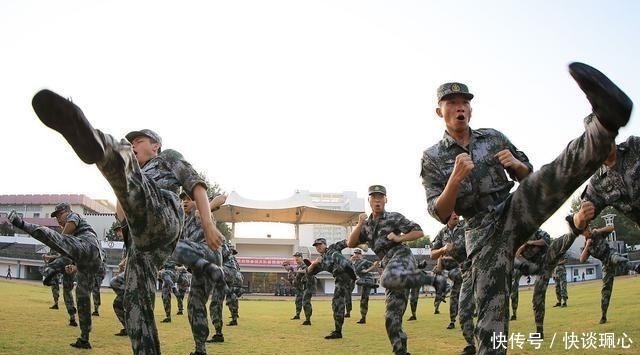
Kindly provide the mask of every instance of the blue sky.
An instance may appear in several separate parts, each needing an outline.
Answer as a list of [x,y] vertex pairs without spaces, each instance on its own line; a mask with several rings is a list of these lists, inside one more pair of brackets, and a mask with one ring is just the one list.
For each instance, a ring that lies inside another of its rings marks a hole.
[[[389,209],[398,211],[419,222],[433,236],[441,226],[426,214],[426,203],[419,176],[419,161],[423,150],[441,138],[445,125],[435,117],[435,88],[444,81],[465,81],[474,94],[472,128],[491,127],[503,131],[531,160],[536,168],[553,159],[582,129],[582,119],[589,111],[588,103],[567,72],[567,63],[580,60],[603,70],[636,101],[640,96],[640,73],[638,69],[640,4],[634,1],[250,1],[181,3],[158,1],[4,1],[0,3],[0,37],[3,48],[0,69],[0,115],[3,125],[0,146],[8,162],[25,161],[2,173],[1,193],[84,193],[94,198],[115,198],[96,168],[82,164],[60,136],[40,124],[30,106],[31,97],[39,88],[49,88],[73,99],[97,127],[118,137],[133,129],[153,128],[162,135],[166,146],[181,151],[198,170],[204,170],[225,189],[253,199],[283,199],[298,189],[317,191],[357,191],[364,197],[368,184],[385,184],[389,191]],[[620,140],[640,131],[636,111],[629,126],[621,131]],[[545,226],[554,237],[564,231],[557,215]]]

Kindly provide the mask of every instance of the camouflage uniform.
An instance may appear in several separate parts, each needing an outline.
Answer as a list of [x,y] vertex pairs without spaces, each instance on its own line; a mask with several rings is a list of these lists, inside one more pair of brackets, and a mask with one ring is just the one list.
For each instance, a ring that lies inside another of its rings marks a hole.
[[175,261],[170,258],[164,263],[162,270],[160,272],[160,277],[162,280],[162,291],[161,296],[165,313],[166,318],[162,322],[170,322],[171,318],[171,296],[172,292],[178,299],[179,295],[177,287],[177,278],[176,265]]
[[[569,144],[556,160],[527,176],[512,194],[513,182],[507,178],[504,168],[494,155],[507,148],[513,156],[532,170],[527,156],[519,150],[499,131],[491,129],[470,130],[470,141],[468,146],[462,148],[446,131],[442,140],[423,153],[421,173],[430,215],[439,220],[435,206],[446,185],[453,170],[456,157],[462,153],[469,153],[475,166],[468,177],[461,183],[454,210],[465,219],[468,228],[465,235],[467,253],[472,262],[472,273],[476,303],[478,310],[478,321],[475,332],[480,354],[505,354],[507,349],[494,349],[493,339],[500,334],[508,337],[509,310],[508,305],[514,251],[546,220],[561,206],[564,202],[603,162],[617,133],[608,130],[591,114],[585,121],[585,132]],[[510,176],[515,180],[515,172],[506,169]]]
[[341,334],[343,325],[346,306],[346,297],[348,292],[350,292],[351,283],[355,280],[355,274],[352,263],[343,255],[341,251],[348,246],[345,239],[328,246],[325,252],[321,255],[322,261],[314,271],[327,271],[331,273],[335,280],[335,287],[332,300],[332,308],[334,321],[335,333]]
[[529,241],[544,240],[545,246],[526,245],[520,258],[516,258],[514,261],[514,266],[512,278],[511,296],[512,320],[516,318],[517,314],[519,295],[519,281],[522,275],[528,276],[533,275],[538,275],[544,266],[543,264],[547,249],[551,243],[551,239],[548,233],[540,229],[539,229],[529,237]]
[[70,274],[65,272],[62,274],[63,300],[68,314],[70,319],[70,326],[77,322],[75,322],[77,310],[75,304],[73,292],[74,286],[75,288],[76,273],[72,273]]
[[364,272],[369,269],[374,265],[371,261],[363,258],[354,262],[354,269],[356,274],[358,278],[356,284],[361,287],[360,309],[361,319],[365,321],[368,311],[368,306],[369,298],[372,288],[377,287],[372,272]]
[[315,277],[312,275],[306,274],[307,265],[302,262],[296,266],[293,282],[296,288],[296,297],[295,301],[296,309],[296,316],[299,316],[302,310],[304,311],[306,321],[310,321],[312,314],[312,307],[311,300],[313,293],[313,288],[315,285]]
[[420,290],[420,286],[416,287],[413,287],[409,289],[408,288],[409,296],[409,303],[412,316],[411,316],[410,320],[414,320],[417,319],[416,314]]
[[568,301],[567,278],[566,269],[564,265],[557,265],[554,271],[554,281],[556,285],[555,289],[558,305],[562,304],[566,304],[567,299]]
[[[202,272],[202,264],[213,264],[220,268],[222,261],[220,252],[211,250],[207,244],[200,219],[193,209],[186,217],[182,232],[183,239],[178,242],[172,258],[193,270],[187,308],[189,322],[194,340],[196,353],[206,354],[206,343],[209,332],[206,303],[212,290],[224,289],[224,283],[219,280],[213,280],[209,274]],[[211,306],[222,304],[220,300],[212,300]],[[210,312],[213,320],[214,313]],[[219,328],[219,335],[223,336]]]
[[122,329],[126,329],[125,320],[125,315],[123,301],[125,290],[125,272],[121,272],[115,277],[110,280],[110,287],[116,294],[113,303],[113,309],[116,316],[119,321],[122,325]]
[[[454,323],[460,309],[460,295],[465,276],[469,277],[470,273],[461,271],[461,266],[466,263],[467,259],[464,234],[464,221],[460,220],[451,230],[446,224],[435,237],[431,245],[431,249],[439,249],[450,243],[453,247],[451,252],[447,253],[449,258],[443,258],[443,269],[449,271],[448,276],[453,283],[451,291],[449,310],[450,318],[450,323]],[[464,337],[468,341],[468,345],[473,345],[473,307],[465,307],[465,311],[471,311],[468,313],[460,314],[460,322],[463,332]],[[472,292],[472,289],[465,289],[465,292]],[[468,300],[474,296],[467,296]]]
[[60,275],[55,277],[51,286],[51,288],[52,296],[54,301],[54,305],[52,307],[54,306],[57,307],[60,293],[59,282],[60,284]]
[[[46,227],[37,225],[22,221],[12,220],[12,223],[29,234],[55,251],[73,260],[77,268],[76,277],[77,281],[76,294],[77,309],[81,333],[77,343],[89,343],[89,336],[91,329],[91,302],[90,295],[94,285],[95,275],[103,261],[101,257],[103,253],[95,232],[85,219],[71,210],[66,218],[66,223],[72,223],[76,226],[73,235],[64,235]],[[66,304],[68,286],[72,285],[68,277],[65,283],[63,279],[64,295]]]
[[[95,276],[92,294],[94,305],[94,315],[99,315],[99,307],[101,304],[101,300],[100,289],[103,281],[106,274],[106,266],[107,268],[105,261],[100,266]],[[103,255],[101,256],[102,260],[107,260],[103,250]]]
[[355,279],[352,279],[347,287],[348,291],[345,296],[345,318],[350,318],[350,314],[352,310],[353,306],[352,298],[353,292],[355,288]]
[[594,257],[602,262],[603,273],[601,295],[601,307],[602,317],[606,322],[606,317],[612,292],[616,268],[620,268],[625,273],[634,269],[633,264],[626,258],[611,249],[606,238],[609,233],[596,233],[594,232],[592,236],[592,243],[589,247],[588,254]]
[[178,287],[177,303],[178,307],[178,314],[182,314],[184,307],[184,297],[189,289],[190,288],[191,280],[192,275],[188,271],[187,269],[183,269],[178,272],[177,288]]
[[238,253],[227,240],[221,251],[222,253],[223,269],[227,286],[226,291],[226,304],[229,309],[232,319],[229,325],[237,325],[237,320],[239,317],[239,303],[238,299],[242,294],[243,277],[238,263],[234,255]]
[[417,268],[417,262],[409,247],[401,243],[396,242],[386,239],[391,232],[397,234],[423,230],[418,224],[409,220],[399,213],[385,211],[378,219],[374,219],[372,214],[368,217],[363,226],[359,238],[359,243],[367,243],[382,262],[384,269],[381,276],[381,285],[385,288],[386,298],[385,327],[394,352],[398,354],[405,354],[407,350],[407,336],[402,329],[402,319],[408,303],[408,288],[419,287],[426,284],[431,285],[435,281],[435,276]]

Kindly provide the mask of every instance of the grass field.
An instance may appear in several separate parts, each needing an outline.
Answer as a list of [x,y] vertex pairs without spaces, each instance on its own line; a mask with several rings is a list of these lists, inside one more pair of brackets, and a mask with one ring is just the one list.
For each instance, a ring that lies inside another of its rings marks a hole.
[[[354,317],[346,319],[342,340],[326,340],[322,338],[332,330],[333,324],[328,296],[313,298],[314,313],[311,326],[301,326],[299,321],[288,320],[295,313],[292,298],[280,299],[246,297],[240,301],[239,327],[224,327],[225,343],[207,344],[209,354],[370,354],[391,354],[391,348],[386,335],[383,316],[384,302],[382,298],[374,296],[371,301],[367,325],[355,324],[359,317],[358,297],[354,297]],[[103,288],[100,317],[94,318],[91,340],[94,350],[77,350],[68,346],[79,335],[79,329],[68,326],[66,312],[60,298],[60,310],[48,310],[52,302],[50,289],[33,282],[0,280],[0,354],[61,354],[65,353],[120,354],[131,353],[128,338],[113,336],[120,328],[111,306],[115,294]],[[569,308],[551,308],[555,301],[554,287],[550,287],[548,293],[545,340],[537,351],[527,342],[519,349],[510,350],[510,354],[563,354],[568,352],[563,339],[566,333],[574,332],[578,341],[573,348],[571,354],[640,354],[640,276],[616,277],[607,325],[599,325],[600,311],[600,280],[569,285]],[[448,304],[441,305],[441,314],[433,315],[433,299],[422,296],[418,308],[418,321],[403,323],[409,338],[409,350],[413,354],[454,354],[465,345],[458,326],[455,330],[445,330],[448,323]],[[193,342],[186,316],[172,316],[173,322],[168,324],[158,323],[164,354],[187,354],[193,350]],[[517,321],[511,322],[510,332],[517,334],[527,334],[535,329],[531,307],[532,290],[522,289],[520,296],[520,307]],[[600,338],[603,333],[613,333],[616,349],[607,349],[601,346]],[[596,337],[593,348],[586,349],[582,341],[591,333]],[[161,320],[164,316],[159,295],[156,302],[156,319]],[[556,338],[550,350],[550,342],[555,333]],[[631,348],[622,349],[622,341]],[[229,311],[225,306],[225,319]]]

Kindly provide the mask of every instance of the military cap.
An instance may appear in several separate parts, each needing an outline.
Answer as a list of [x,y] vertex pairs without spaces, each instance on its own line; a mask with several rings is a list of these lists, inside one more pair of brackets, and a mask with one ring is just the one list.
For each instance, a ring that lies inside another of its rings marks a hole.
[[162,140],[160,136],[155,132],[149,129],[141,129],[143,130],[129,132],[125,137],[129,142],[133,142],[134,139],[141,136],[147,137],[157,142],[162,146]]
[[354,248],[353,251],[354,254],[362,254],[362,249],[358,248]]
[[440,85],[437,90],[437,98],[439,102],[448,97],[446,96],[459,94],[465,97],[466,99],[470,100],[475,96],[469,92],[467,85],[460,83],[450,82]]
[[315,246],[319,244],[325,244],[326,246],[326,239],[324,238],[318,238],[316,239],[315,239],[313,244],[311,245],[314,246]]
[[373,185],[368,188],[368,195],[370,195],[374,193],[380,193],[386,196],[387,192],[385,187],[381,185]]
[[301,257],[303,256],[301,252],[297,252],[292,255],[295,257]]
[[68,203],[64,202],[62,203],[60,203],[55,206],[55,210],[52,212],[50,216],[52,217],[56,217],[56,216],[59,212],[66,211],[70,211],[71,209],[70,205]]

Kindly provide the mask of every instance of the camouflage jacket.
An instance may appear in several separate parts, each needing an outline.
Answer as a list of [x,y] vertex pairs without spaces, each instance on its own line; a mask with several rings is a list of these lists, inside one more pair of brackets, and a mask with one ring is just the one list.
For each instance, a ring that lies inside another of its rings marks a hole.
[[546,232],[540,229],[539,229],[528,239],[531,241],[540,240],[544,240],[546,244],[545,246],[526,245],[522,253],[522,257],[527,260],[531,262],[537,263],[542,261],[547,250],[551,243],[550,235]]
[[362,258],[364,259],[357,260],[353,262],[355,272],[358,278],[358,285],[374,285],[375,283],[374,277],[372,272],[364,272],[373,266],[373,262],[369,260]]
[[[456,156],[463,153],[469,154],[475,166],[468,177],[461,183],[454,209],[456,213],[464,217],[467,224],[466,243],[467,255],[473,254],[480,246],[485,244],[491,233],[494,223],[482,222],[484,217],[492,212],[496,217],[500,215],[505,202],[510,196],[510,191],[515,184],[513,180],[516,180],[515,172],[504,168],[495,156],[500,151],[507,149],[512,153],[514,157],[524,164],[532,171],[532,167],[527,156],[513,145],[503,133],[493,129],[470,129],[470,141],[468,147],[461,147],[446,131],[441,141],[424,151],[421,163],[421,172],[422,182],[425,190],[429,213],[435,218],[439,220],[435,207],[435,202],[442,193],[454,168]],[[447,217],[441,222],[446,224]]]
[[599,214],[604,207],[611,206],[615,208],[629,217],[636,223],[640,223],[640,137],[635,136],[631,136],[625,141],[617,146],[617,155],[616,164],[612,167],[602,166],[591,178],[585,190],[582,195],[583,200],[587,200],[593,202],[596,207],[596,215]]
[[188,195],[193,197],[192,190],[197,185],[201,185],[207,190],[207,184],[180,153],[174,150],[169,149],[163,151],[157,156],[147,162],[141,169],[142,173],[155,182],[159,188],[171,191],[178,194],[181,186]]
[[592,242],[588,250],[589,255],[590,255],[597,259],[606,264],[609,258],[611,251],[611,249],[606,237],[609,234],[599,233],[592,233]]
[[298,265],[297,265],[294,271],[294,280],[293,284],[298,287],[303,288],[308,284],[309,280],[310,279],[315,277],[311,275],[309,275],[305,272],[298,272],[301,271],[306,271],[307,267],[307,265],[302,262]]
[[72,235],[79,237],[82,237],[89,241],[98,249],[101,262],[105,261],[105,254],[100,243],[97,238],[97,235],[92,226],[87,223],[86,219],[82,217],[76,212],[72,212],[68,214],[66,219],[66,223],[72,222],[71,223],[75,224],[76,228]]
[[439,249],[443,247],[448,243],[453,244],[453,251],[447,255],[451,256],[457,263],[462,263],[467,259],[467,255],[465,245],[465,225],[464,221],[459,221],[452,230],[446,225],[438,232],[431,245],[431,249]]
[[352,263],[342,254],[342,250],[347,247],[346,239],[345,239],[328,246],[324,254],[321,255],[322,260],[318,267],[318,270],[330,272],[336,280],[349,278],[349,275],[355,275]]
[[403,244],[394,241],[388,240],[387,237],[392,232],[397,235],[404,234],[414,231],[422,231],[421,227],[416,223],[408,219],[401,214],[396,212],[389,212],[385,211],[378,219],[374,219],[372,213],[366,220],[361,230],[359,238],[359,243],[367,243],[381,261],[388,251],[397,246]]

